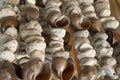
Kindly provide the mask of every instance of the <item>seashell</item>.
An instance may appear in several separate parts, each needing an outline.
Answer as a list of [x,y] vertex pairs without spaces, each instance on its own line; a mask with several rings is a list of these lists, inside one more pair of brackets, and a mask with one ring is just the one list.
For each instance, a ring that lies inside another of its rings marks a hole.
[[13,40],[12,39],[9,35],[1,33],[0,34],[0,38],[1,36],[0,41],[0,45],[2,45],[9,41]]
[[47,6],[45,8],[47,9],[53,7],[60,7],[62,4],[63,3],[59,0],[51,0],[47,1],[47,2],[45,6]]
[[0,19],[4,17],[11,16],[17,17],[16,16],[18,15],[10,8],[3,8],[0,12]]
[[89,43],[83,43],[77,47],[78,52],[79,51],[83,51],[87,49],[93,49],[92,45]]
[[99,32],[97,33],[93,36],[93,40],[96,41],[98,39],[100,39],[107,40],[108,36],[106,33],[103,33]]
[[112,77],[110,78],[117,79],[118,77],[118,76],[113,68],[114,67],[112,67],[108,65],[103,65],[101,69],[100,67],[100,70],[99,75],[104,76],[106,75]]
[[57,45],[54,45],[48,48],[46,48],[46,52],[55,53],[57,51],[64,50],[64,47],[59,44],[55,44]]
[[49,42],[49,46],[55,45],[56,44],[60,44],[62,47],[64,44],[64,43],[60,41],[56,41],[54,40]]
[[115,17],[109,16],[107,17],[103,17],[99,19],[101,20],[98,20],[102,23],[106,23],[104,22],[111,20],[115,20]]
[[101,17],[106,17],[111,15],[111,13],[110,9],[102,9],[102,10],[98,12],[98,16]]
[[117,62],[116,62],[115,58],[111,57],[102,57],[100,64],[103,65],[108,65],[112,66],[116,65]]
[[97,74],[98,72],[96,67],[94,66],[85,66],[87,67],[83,67],[85,68],[81,70],[81,73],[79,79],[82,80],[97,80]]
[[64,15],[62,15],[62,16],[56,19],[55,22],[55,27],[67,27],[70,23],[70,21],[68,17]]
[[104,1],[96,1],[95,4],[96,12],[99,12],[103,9],[108,9],[109,10],[110,9],[110,5],[109,1],[105,2],[106,1],[102,2]]
[[13,62],[15,60],[15,56],[13,52],[9,50],[4,50],[6,51],[0,51],[0,59],[1,61],[5,60],[11,62]]
[[96,41],[95,44],[95,45],[97,48],[102,47],[110,47],[110,45],[106,40],[100,39]]
[[75,39],[75,44],[74,42],[75,49],[79,48],[77,47],[84,43],[86,43],[90,44],[90,43],[89,39],[88,39],[84,37],[77,37],[79,38]]
[[33,29],[34,30],[39,30],[37,31],[42,32],[43,31],[41,26],[38,21],[34,20],[31,20],[31,21],[25,24],[25,29],[29,30]]
[[95,12],[95,10],[93,6],[91,5],[85,5],[83,9],[81,10],[83,10],[82,13],[85,14],[87,12],[92,11],[90,12]]
[[31,53],[30,54],[31,59],[37,58],[41,60],[43,63],[45,60],[45,52],[44,51],[36,50]]
[[[52,68],[54,73],[56,73],[56,77],[57,75],[60,79],[65,80],[71,80],[73,76],[74,72],[74,69],[73,64],[68,61],[67,62],[64,58],[58,57],[59,58],[55,58],[52,63]],[[66,77],[66,75],[67,75],[67,76]]]
[[52,68],[56,75],[60,77],[62,74],[64,70],[67,66],[67,61],[63,58],[59,58],[59,57],[55,59],[54,59],[52,63]]
[[1,31],[4,32],[8,29],[8,28],[13,26],[14,27],[18,30],[19,30],[19,27],[20,23],[16,17],[12,16],[9,16],[1,18]]
[[87,49],[86,51],[78,52],[78,55],[77,56],[79,60],[85,57],[95,57],[96,53],[97,52],[93,49]]
[[55,52],[54,55],[56,57],[63,57],[64,59],[68,59],[70,55],[71,54],[67,51],[57,51],[59,52]]
[[4,33],[10,36],[14,39],[17,39],[18,35],[18,31],[13,27],[11,27],[7,29]]
[[27,37],[32,36],[41,36],[41,32],[34,30],[25,30],[21,31],[20,35],[23,40],[25,40]]
[[10,41],[9,41],[4,44],[0,46],[0,51],[7,49],[12,50],[10,51],[15,52],[17,50],[18,46],[18,42],[16,40],[12,40]]
[[4,0],[4,2],[14,5],[19,5],[20,1],[21,0]]
[[74,39],[78,37],[83,37],[87,38],[89,35],[89,31],[87,30],[81,30],[83,31],[78,31],[73,34],[73,37]]
[[21,65],[30,61],[30,58],[27,56],[25,56],[17,60],[18,64],[20,64]]
[[103,25],[104,29],[108,29],[108,28],[112,29],[116,29],[119,25],[119,22],[116,20],[111,20],[107,21],[103,24],[104,26]]
[[80,3],[79,4],[83,3],[87,3],[92,4],[94,3],[94,0],[76,0]]
[[84,15],[89,18],[93,17],[96,18],[97,18],[97,16],[95,12],[89,11],[91,12],[86,12]]
[[[36,6],[32,4],[26,4],[24,7],[24,14],[26,18],[28,21],[31,20],[35,20],[39,18],[39,8]],[[34,13],[33,14],[33,12],[34,12]]]
[[47,19],[49,23],[53,26],[55,26],[55,20],[59,18],[60,18],[61,14],[60,11],[56,11],[59,9],[55,10],[54,11],[54,7],[53,10],[51,10],[48,14]]
[[93,66],[97,64],[97,60],[94,58],[90,57],[86,57],[81,59],[80,60],[80,65],[83,66]]
[[36,78],[41,72],[42,74],[42,72],[44,68],[43,67],[43,63],[38,59],[33,59],[27,62],[22,64],[23,71],[22,72],[23,80],[36,80]]
[[29,54],[36,50],[44,51],[46,47],[46,43],[45,42],[36,40],[36,41],[33,42],[28,44],[27,46],[26,44],[26,53]]
[[41,36],[38,35],[34,36],[30,36],[25,39],[25,43],[28,44],[37,40],[41,41],[45,41],[45,39]]
[[97,54],[98,59],[99,58],[102,57],[107,56],[111,57],[113,53],[113,48],[108,48],[103,47],[96,49],[96,52],[100,54]]
[[36,4],[36,0],[25,0],[26,4],[31,4],[35,5]]
[[37,76],[35,80],[50,80],[51,78],[52,72],[49,64],[47,62],[45,65],[44,63],[43,70],[43,71]]
[[61,38],[63,38],[65,36],[66,32],[66,30],[61,28],[52,28],[51,31],[50,31],[52,36],[57,36]]

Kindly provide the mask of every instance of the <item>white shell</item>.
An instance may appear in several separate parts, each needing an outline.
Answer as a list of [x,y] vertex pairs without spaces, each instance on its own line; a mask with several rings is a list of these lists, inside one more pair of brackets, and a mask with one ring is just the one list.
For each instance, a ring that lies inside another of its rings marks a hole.
[[28,44],[27,46],[26,44],[26,53],[29,54],[36,50],[45,51],[46,45],[46,43],[45,42],[36,40],[36,41],[33,42]]
[[78,56],[78,59],[81,59],[85,57],[95,57],[96,53],[97,52],[93,49],[89,49],[83,52],[79,52],[77,56]]
[[20,35],[23,40],[29,36],[41,36],[41,32],[40,32],[36,30],[23,30],[20,34]]
[[113,53],[113,48],[109,48],[101,47],[102,48],[97,48],[96,51],[98,53],[97,56],[99,58],[106,56],[107,56],[111,57]]
[[81,30],[83,31],[78,31],[73,34],[73,39],[75,39],[79,37],[83,37],[87,38],[89,35],[89,31],[87,30]]
[[93,66],[97,64],[97,60],[94,58],[89,57],[85,57],[85,58],[80,59],[80,65],[83,66]]
[[57,57],[62,57],[66,59],[68,59],[70,55],[71,54],[67,51],[59,51],[54,54],[56,58]]
[[26,2],[27,3],[36,5],[34,4],[36,4],[36,0],[25,0]]
[[96,18],[97,18],[97,16],[95,12],[89,11],[91,12],[86,12],[84,15],[89,18],[93,17]]
[[54,40],[49,42],[49,46],[55,45],[56,44],[60,44],[62,47],[64,44],[64,43],[60,41],[56,41]]
[[31,21],[27,23],[26,22],[25,29],[26,29],[30,30],[28,29],[32,30],[31,29],[35,30],[39,30],[37,31],[42,32],[43,31],[41,27],[41,26],[38,21],[34,20]]
[[103,9],[98,13],[99,17],[106,17],[111,15],[111,13],[110,9]]
[[106,33],[97,33],[93,36],[93,40],[96,41],[98,39],[100,39],[107,40],[108,36]]
[[12,40],[8,42],[7,42],[3,45],[4,49],[8,49],[12,51],[13,52],[15,52],[17,50],[18,46],[18,42],[16,40]]
[[13,39],[17,39],[18,35],[18,32],[16,28],[12,27],[8,28],[5,32],[5,34],[10,35]]
[[116,29],[119,25],[119,21],[115,20],[110,20],[104,23],[104,28],[107,29],[107,28]]
[[28,44],[36,40],[43,41],[45,41],[44,37],[40,36],[30,36],[25,39],[25,43]]
[[31,53],[30,52],[30,57],[33,58],[39,58],[43,63],[45,59],[45,52],[44,51],[36,50],[34,51]]
[[51,31],[51,35],[56,36],[63,38],[65,36],[66,32],[66,30],[61,28],[52,28]]
[[95,11],[94,7],[91,5],[87,5],[83,8],[83,12],[82,10],[83,14],[90,11],[93,12]]
[[16,18],[16,13],[10,8],[3,8],[0,12],[0,18],[6,17],[9,16],[15,16]]
[[0,60],[6,60],[12,62],[15,60],[15,56],[13,52],[9,50],[5,50],[5,51],[0,52]]
[[80,3],[87,3],[91,4],[94,3],[94,0],[76,0]]
[[100,21],[102,23],[103,23],[110,20],[115,20],[115,17],[109,16],[108,17],[104,17],[100,18],[99,22]]
[[117,79],[118,77],[118,76],[115,71],[114,68],[108,65],[105,65],[100,68],[100,73],[99,71],[100,76],[104,76],[107,75],[114,79]]

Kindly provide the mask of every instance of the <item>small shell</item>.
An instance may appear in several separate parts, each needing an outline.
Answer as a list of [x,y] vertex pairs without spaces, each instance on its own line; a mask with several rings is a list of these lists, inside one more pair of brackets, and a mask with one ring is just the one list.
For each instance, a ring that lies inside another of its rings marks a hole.
[[25,28],[25,29],[29,30],[33,29],[34,30],[39,30],[37,31],[42,32],[43,31],[41,26],[38,21],[34,20],[29,21],[31,22],[26,23]]
[[57,20],[55,22],[55,27],[61,27],[59,28],[63,27],[61,28],[65,27],[69,27],[68,26],[70,23],[70,21],[68,17],[64,15],[60,16],[62,17],[57,18]]
[[115,17],[109,16],[107,17],[100,18],[100,22],[103,23],[110,20],[115,20]]
[[37,40],[33,42],[28,44],[27,46],[26,44],[26,53],[29,54],[36,50],[44,51],[46,47],[46,43],[42,41],[37,41]]
[[79,60],[85,57],[95,57],[96,53],[97,52],[93,49],[87,49],[86,51],[80,52],[79,52],[77,56]]
[[89,57],[85,57],[85,58],[80,59],[80,65],[83,66],[93,66],[97,64],[97,60],[94,58]]
[[98,13],[99,17],[106,17],[111,15],[111,13],[110,9],[103,9]]
[[0,45],[2,45],[9,41],[13,40],[12,39],[9,35],[1,33],[0,34]]
[[111,57],[103,57],[101,60],[101,65],[108,65],[112,66],[116,65],[116,61],[115,58]]
[[86,3],[93,4],[94,0],[76,0],[80,3]]
[[15,60],[15,56],[13,52],[9,50],[5,50],[5,51],[0,52],[0,60],[6,60],[10,62],[13,62]]
[[51,31],[51,35],[53,36],[57,36],[63,38],[65,36],[66,32],[66,30],[61,28],[52,28]]
[[97,16],[95,12],[93,12],[89,11],[91,12],[86,12],[84,15],[89,18],[93,17],[96,18],[97,18]]
[[54,55],[56,57],[62,57],[66,59],[68,59],[70,55],[71,54],[67,51],[57,51],[59,52],[55,52]]
[[97,57],[100,58],[106,56],[107,56],[111,57],[113,53],[113,48],[106,48],[103,47],[96,49],[97,54],[98,52]]
[[5,49],[7,49],[12,50],[10,51],[15,52],[16,51],[18,47],[18,43],[17,40],[13,40],[6,42],[3,46],[5,51]]
[[115,20],[108,20],[110,21],[106,21],[103,25],[104,25],[104,29],[108,29],[108,28],[112,29],[116,29],[119,25],[119,21]]
[[8,16],[12,16],[16,17],[17,16],[15,12],[10,8],[5,8],[1,10],[0,13],[0,18],[7,17]]
[[30,36],[25,39],[25,43],[28,44],[35,41],[35,40],[44,41],[45,41],[44,37],[40,36]]
[[36,30],[25,30],[21,31],[20,35],[23,40],[24,40],[29,36],[41,36],[41,32],[40,32]]
[[44,51],[36,50],[34,51],[31,53],[30,52],[30,57],[34,59],[35,58],[39,58],[43,63],[45,60],[45,52]]
[[35,5],[36,4],[36,0],[26,0],[24,1],[28,4],[34,4]]
[[17,39],[18,35],[18,31],[15,29],[17,28],[11,27],[7,29],[4,33],[11,36],[13,39]]
[[95,10],[93,6],[94,5],[85,5],[83,9],[82,10],[84,11],[82,11],[84,15],[85,13],[90,11],[95,12]]
[[98,39],[100,39],[107,40],[108,36],[106,33],[99,33],[101,32],[97,33],[93,36],[93,40],[96,41]]
[[81,30],[83,31],[78,31],[73,34],[73,37],[74,39],[78,37],[83,37],[87,38],[89,35],[89,31],[87,30]]

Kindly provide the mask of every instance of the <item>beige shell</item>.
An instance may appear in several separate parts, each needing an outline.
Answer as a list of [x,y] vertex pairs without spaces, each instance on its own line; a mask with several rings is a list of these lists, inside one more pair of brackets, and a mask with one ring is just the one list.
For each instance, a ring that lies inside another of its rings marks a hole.
[[11,36],[13,39],[17,39],[18,35],[18,32],[16,28],[12,27],[11,27],[7,29],[4,33]]
[[15,60],[15,56],[13,52],[9,50],[4,50],[6,51],[1,51],[0,54],[0,60],[3,61],[1,60],[6,60],[10,62],[13,62]]
[[0,12],[0,18],[1,18],[9,16],[15,16],[16,17],[17,16],[15,12],[10,8],[3,8]]

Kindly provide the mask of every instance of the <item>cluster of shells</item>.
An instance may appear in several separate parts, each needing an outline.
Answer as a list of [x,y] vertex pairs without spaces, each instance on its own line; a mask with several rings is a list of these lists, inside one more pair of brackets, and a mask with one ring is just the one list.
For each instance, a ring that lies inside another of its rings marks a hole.
[[[120,35],[115,32],[116,29],[119,25],[119,21],[116,20],[115,17],[111,16],[111,13],[109,0],[0,0],[0,80],[120,80]],[[76,55],[76,57],[73,56]]]

